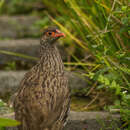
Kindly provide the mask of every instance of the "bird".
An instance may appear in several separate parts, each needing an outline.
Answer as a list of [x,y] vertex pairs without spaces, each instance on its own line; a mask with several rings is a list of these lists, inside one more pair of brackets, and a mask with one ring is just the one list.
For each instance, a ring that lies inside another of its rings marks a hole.
[[[20,84],[20,86],[18,89],[16,97],[15,96],[13,107],[14,105],[15,119],[22,123],[18,126],[18,130],[62,130],[67,122],[67,118],[69,113],[70,105],[70,91],[68,87],[68,80],[66,74],[65,75],[64,65],[59,52],[56,45],[58,39],[62,37],[65,37],[65,34],[60,31],[57,27],[47,27],[43,32],[40,39],[40,52],[39,61],[25,74],[23,79]],[[30,51],[32,50],[27,50]]]

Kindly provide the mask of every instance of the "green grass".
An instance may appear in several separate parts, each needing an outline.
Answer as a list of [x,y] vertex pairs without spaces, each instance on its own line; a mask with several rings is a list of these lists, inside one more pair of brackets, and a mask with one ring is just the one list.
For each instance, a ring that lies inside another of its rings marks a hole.
[[[128,96],[127,100],[130,100],[129,96],[130,94],[130,84],[129,80],[130,76],[130,55],[129,51],[130,45],[129,46],[130,40],[129,41],[130,27],[130,16],[129,14],[130,10],[128,6],[128,0],[91,0],[93,1],[86,0],[82,0],[78,1],[74,0],[66,0],[62,1],[58,0],[53,0],[53,2],[49,2],[48,0],[43,0],[43,4],[47,7],[49,7],[47,13],[52,22],[57,25],[66,33],[67,37],[64,42],[68,44],[67,45],[71,47],[78,48],[79,52],[84,52],[82,53],[88,52],[94,60],[94,64],[96,64],[96,66],[87,67],[83,65],[87,63],[89,59],[83,62],[84,57],[80,56],[83,54],[77,54],[77,50],[73,51],[70,55],[73,61],[78,63],[82,63],[82,68],[84,70],[83,75],[88,77],[92,79],[93,81],[91,85],[92,87],[97,81],[98,83],[95,89],[107,89],[113,92],[114,91],[116,95],[120,97],[117,105],[116,101],[114,106],[119,108],[125,113],[122,113],[122,117],[128,124],[130,121],[128,117],[130,113],[129,109],[130,105],[125,99]],[[125,119],[123,115],[127,115]]]
[[8,108],[7,104],[0,99],[0,115],[1,113],[0,122],[0,130],[5,130],[5,127],[13,127],[21,124],[20,123],[20,122],[17,121],[12,119],[4,118],[1,116],[7,112],[5,111],[9,111],[7,113],[11,112],[11,108]]

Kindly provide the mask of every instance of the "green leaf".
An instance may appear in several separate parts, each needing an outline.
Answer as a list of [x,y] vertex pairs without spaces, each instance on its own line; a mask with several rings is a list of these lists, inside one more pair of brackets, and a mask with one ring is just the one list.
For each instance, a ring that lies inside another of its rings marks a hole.
[[113,80],[111,86],[111,88],[116,88],[116,84],[117,85],[115,81],[116,80]]
[[20,125],[20,122],[19,122],[15,120],[4,118],[0,118],[0,127],[7,127]]
[[121,10],[124,11],[128,10],[127,9],[127,6],[122,6]]
[[118,87],[116,89],[116,93],[114,94],[119,95],[121,91],[121,89],[119,85],[118,86],[117,84]]
[[110,85],[110,83],[109,79],[105,78],[104,81],[105,79],[105,85]]

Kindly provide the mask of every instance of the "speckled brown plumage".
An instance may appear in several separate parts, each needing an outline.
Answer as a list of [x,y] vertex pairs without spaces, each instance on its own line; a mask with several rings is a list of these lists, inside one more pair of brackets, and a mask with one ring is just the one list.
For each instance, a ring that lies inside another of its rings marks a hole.
[[29,72],[25,74],[25,76],[20,85],[17,96],[16,97],[14,103],[15,119],[21,122],[21,124],[18,128],[20,129],[18,130],[62,130],[66,120],[69,108],[69,100],[70,102],[69,94],[69,90],[67,84],[67,80],[65,76],[64,70],[64,66],[57,48],[55,42],[64,34],[55,28],[49,28],[44,31],[44,32],[41,38],[40,60]]

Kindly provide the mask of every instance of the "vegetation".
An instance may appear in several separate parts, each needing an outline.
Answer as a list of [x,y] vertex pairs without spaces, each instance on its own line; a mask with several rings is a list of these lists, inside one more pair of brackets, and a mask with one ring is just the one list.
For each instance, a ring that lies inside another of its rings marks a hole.
[[[20,124],[20,122],[18,122],[18,121],[6,118],[1,118],[0,116],[0,130],[5,130],[5,127],[12,127],[16,126]],[[4,114],[8,112],[6,111],[10,111],[12,110],[8,108],[6,103],[4,103],[0,98],[0,115],[4,113]]]
[[[12,120],[12,119],[7,119],[7,118],[0,118],[0,130],[5,130],[5,127],[13,127],[13,126],[16,126],[20,124],[21,123],[15,120]],[[6,110],[6,107],[5,106],[7,105],[0,99],[0,111],[2,111],[3,109]],[[4,0],[2,0],[0,1],[0,10],[2,6],[4,4]],[[0,11],[1,11],[1,10]]]
[[[74,0],[63,0],[65,1],[57,0],[50,1],[46,0],[37,1],[42,2],[44,7],[43,10],[38,10],[38,14],[43,18],[39,21],[37,21],[36,26],[43,28],[43,27],[56,24],[58,26],[66,33],[67,37],[62,43],[65,47],[68,53],[69,57],[65,62],[67,69],[72,70],[82,70],[79,75],[89,80],[86,81],[89,83],[90,89],[86,88],[88,90],[83,92],[85,96],[91,95],[94,92],[96,92],[94,100],[91,101],[90,104],[94,102],[99,98],[101,94],[107,91],[109,99],[109,94],[114,97],[111,106],[107,104],[103,104],[104,108],[111,110],[115,109],[119,109],[122,119],[124,122],[121,128],[126,127],[130,129],[130,82],[129,80],[130,76],[130,47],[129,43],[130,29],[130,12],[128,0],[91,0],[93,1],[86,0],[82,0],[78,1]],[[25,12],[20,12],[20,8],[16,8],[16,4],[20,6],[27,1],[23,0],[20,3],[15,0],[12,0],[10,4],[14,8],[9,8],[6,13],[10,12],[10,14],[24,13]],[[27,12],[34,13],[32,7],[30,10],[26,10]],[[33,2],[33,0],[30,0],[29,3]],[[5,7],[1,12],[4,12]]]
[[[128,7],[128,1],[124,0],[125,1],[119,0],[105,0],[83,1],[85,0],[78,1],[74,0],[58,1],[58,4],[55,5],[57,9],[52,8],[57,1],[49,2],[46,0],[42,1],[46,6],[50,7],[48,11],[55,15],[57,19],[50,17],[54,23],[61,27],[69,36],[66,42],[72,44],[67,46],[72,46],[76,49],[71,55],[74,62],[83,63],[93,62],[92,59],[94,59],[95,66],[90,66],[88,67],[81,65],[85,72],[81,74],[92,79],[91,86],[94,86],[96,83],[96,89],[101,90],[108,89],[106,90],[112,91],[120,98],[116,99],[114,105],[109,108],[116,108],[120,109],[121,114],[124,121],[126,121],[125,125],[128,125],[130,122],[130,109],[129,111],[130,105],[130,90],[130,81],[129,83],[130,67],[129,69],[130,62],[129,55],[130,57],[129,48],[129,25],[130,15],[127,13],[130,11]],[[84,62],[82,62],[85,57],[82,58],[81,55],[77,54],[77,48],[82,52],[88,51],[91,57]],[[74,41],[70,41],[70,37],[72,40]]]

